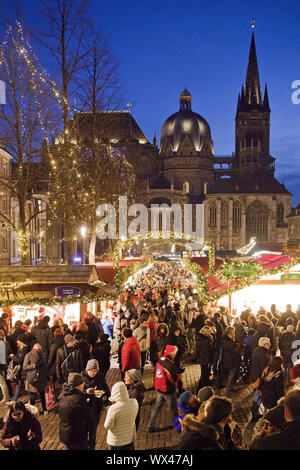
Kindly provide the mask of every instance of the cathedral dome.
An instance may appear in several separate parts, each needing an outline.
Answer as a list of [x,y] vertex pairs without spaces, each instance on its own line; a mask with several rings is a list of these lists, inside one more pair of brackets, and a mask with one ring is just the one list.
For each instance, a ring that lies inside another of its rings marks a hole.
[[178,152],[184,140],[188,140],[192,147],[194,152],[200,152],[202,150],[211,155],[212,151],[212,145],[210,127],[206,120],[200,115],[191,110],[192,95],[186,88],[180,95],[179,99],[180,103],[180,107],[179,111],[171,115],[164,123],[161,132],[161,138],[160,153]]

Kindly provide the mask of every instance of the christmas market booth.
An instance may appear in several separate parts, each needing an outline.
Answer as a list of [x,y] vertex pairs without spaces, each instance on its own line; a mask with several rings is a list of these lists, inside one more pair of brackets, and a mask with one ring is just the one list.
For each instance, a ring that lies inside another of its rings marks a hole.
[[70,325],[80,322],[88,310],[96,315],[98,302],[115,296],[116,289],[114,284],[100,280],[98,274],[96,266],[92,265],[47,265],[43,266],[0,266],[0,310],[11,314],[13,321],[31,319],[43,313],[49,316],[52,321],[57,318],[63,318],[65,322]]
[[184,263],[194,275],[197,288],[205,304],[216,305],[223,305],[229,308],[230,312],[239,314],[249,306],[255,314],[262,306],[269,312],[271,304],[275,304],[278,309],[284,311],[287,304],[291,304],[295,311],[300,304],[300,258],[279,254],[264,253],[255,258],[251,257],[233,258],[223,260],[213,257],[184,259]]

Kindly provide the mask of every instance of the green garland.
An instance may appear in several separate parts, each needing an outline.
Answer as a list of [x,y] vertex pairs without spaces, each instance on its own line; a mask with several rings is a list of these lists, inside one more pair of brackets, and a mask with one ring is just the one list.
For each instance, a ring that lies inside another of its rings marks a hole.
[[[249,279],[256,277],[256,273],[260,275],[263,270],[261,263],[253,261],[240,261],[236,260],[232,261],[228,260],[225,260],[218,270],[218,276],[222,279],[230,281],[236,281],[241,279],[241,274],[239,271],[240,269],[246,271],[246,273],[242,275]],[[247,271],[249,268],[249,273],[247,277]],[[238,271],[235,273],[231,271],[237,270]]]
[[152,257],[148,259],[144,259],[138,262],[133,263],[130,265],[124,268],[118,269],[115,274],[115,283],[119,286],[126,283],[126,282],[129,278],[129,277],[133,276],[140,270],[145,268],[150,264],[154,263],[154,259]]
[[15,299],[10,299],[0,300],[0,308],[6,307],[10,307],[15,305],[30,306],[36,305],[41,306],[65,305],[77,303],[86,304],[92,302],[97,302],[109,300],[114,300],[121,294],[121,289],[119,289],[115,292],[110,294],[106,294],[98,295],[94,294],[83,296],[70,296],[62,298],[58,297],[44,297],[46,298],[38,297],[30,297]]

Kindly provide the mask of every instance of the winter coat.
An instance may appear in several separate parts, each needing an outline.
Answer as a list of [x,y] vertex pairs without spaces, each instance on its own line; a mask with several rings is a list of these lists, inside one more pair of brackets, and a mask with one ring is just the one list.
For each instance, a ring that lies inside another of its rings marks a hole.
[[278,326],[280,326],[284,328],[286,327],[286,321],[288,318],[292,318],[294,321],[296,325],[298,320],[298,319],[296,314],[293,312],[285,312],[281,314],[278,324]]
[[91,358],[90,348],[90,344],[88,340],[83,338],[79,340],[75,339],[75,342],[76,346],[79,350],[80,351],[83,363],[83,368],[85,368],[87,364],[87,363]]
[[16,354],[17,352],[18,347],[16,341],[17,341],[17,337],[21,334],[24,334],[25,332],[22,328],[18,328],[12,334],[7,337],[7,342],[9,343],[13,354]]
[[180,450],[218,450],[223,450],[223,449],[218,442],[218,436],[216,431],[213,427],[199,421],[193,420],[191,416],[187,415],[184,419],[184,427],[187,429],[182,433],[181,438],[179,445]]
[[247,335],[244,325],[241,323],[234,323],[235,333],[235,339],[238,344],[239,342],[240,349],[242,349],[244,344],[244,341]]
[[87,337],[88,342],[93,346],[95,346],[96,343],[99,335],[98,332],[96,325],[93,318],[89,319],[86,319],[85,322],[88,328]]
[[129,398],[135,398],[137,401],[139,405],[139,410],[144,400],[144,395],[146,390],[144,384],[141,382],[135,382],[134,384],[130,385],[127,384],[126,387],[128,392]]
[[218,423],[217,423],[207,417],[205,417],[200,421],[203,423],[214,428],[218,434],[218,442],[222,449],[227,450],[234,450],[235,446],[231,438],[231,430],[228,424],[226,424],[223,429]]
[[[166,392],[161,392],[159,393],[170,394],[175,393],[177,388],[178,381],[180,377],[178,373],[178,369],[176,363],[168,357],[163,356],[157,363],[156,365],[156,369],[157,371],[158,366],[162,366],[166,371],[166,379],[167,388]],[[171,380],[167,379],[170,377]],[[156,371],[155,373],[156,376]]]
[[16,377],[17,381],[19,379],[25,380],[26,378],[26,371],[23,370],[23,365],[24,359],[26,355],[29,351],[31,346],[27,345],[22,349],[19,349],[19,347],[16,354],[13,358],[13,361],[15,365],[19,365],[21,366],[18,373]]
[[223,367],[225,371],[228,371],[235,368],[238,364],[240,357],[239,348],[239,344],[231,339],[228,335],[223,335],[221,343],[222,343],[222,357],[221,362]]
[[[25,389],[26,391],[35,393],[43,391],[47,383],[47,367],[45,359],[42,352],[36,352],[32,350],[26,354],[23,364],[23,368],[26,373]],[[39,373],[39,380],[37,386],[32,385],[29,378],[31,374],[30,375],[30,371],[35,371]]]
[[191,323],[190,327],[195,329],[196,330],[196,334],[198,334],[205,324],[205,320],[208,319],[207,315],[203,314],[200,314],[196,317],[194,317]]
[[139,343],[140,348],[141,352],[143,352],[147,351],[150,347],[150,329],[147,327],[140,326],[133,331],[133,335],[137,340]]
[[105,340],[97,343],[96,344],[92,351],[92,357],[98,361],[99,367],[99,371],[105,376],[110,367],[110,358],[111,344],[109,340]]
[[[58,381],[62,382],[67,379],[69,373],[72,372],[81,373],[84,369],[83,361],[82,359],[81,352],[76,348],[67,348],[65,344],[63,347],[58,348],[56,356],[56,376]],[[62,365],[67,358],[65,365],[64,370],[62,370]]]
[[31,329],[31,333],[39,343],[41,346],[43,352],[48,359],[50,347],[50,329],[38,323],[38,324]]
[[107,437],[107,444],[114,446],[124,446],[133,443],[136,435],[135,419],[138,413],[139,407],[138,403],[136,399],[130,399],[128,393],[126,386],[123,382],[117,382],[112,388],[110,401],[114,403],[108,410],[104,424],[104,428],[108,430]]
[[61,442],[71,447],[77,446],[83,449],[87,449],[88,427],[90,416],[87,401],[88,396],[77,389],[71,384],[65,383],[63,386],[63,390],[59,400],[58,408],[59,416],[59,436]]
[[211,365],[213,362],[215,349],[213,345],[212,338],[209,336],[200,333],[197,337],[196,340],[197,362],[199,364],[203,366],[206,365]]
[[263,439],[261,443],[260,450],[300,450],[300,418],[287,423],[284,427],[282,431],[270,434]]
[[136,338],[133,336],[126,340],[122,348],[121,353],[121,359],[122,369],[121,367],[122,372],[126,372],[127,370],[134,369],[140,369],[140,347],[139,343]]
[[262,373],[267,365],[269,361],[271,356],[268,350],[262,346],[258,346],[253,350],[251,358],[251,368],[249,380],[250,383],[255,383],[258,378],[261,378]]
[[277,401],[284,395],[284,372],[282,371],[270,381],[262,380],[261,384],[259,388],[262,394],[262,403],[267,409],[271,409],[277,405]]
[[64,345],[64,340],[63,336],[60,336],[55,338],[51,345],[49,354],[47,368],[48,366],[48,375],[53,377],[56,378],[56,358],[57,350]]
[[296,334],[292,332],[287,331],[283,332],[279,339],[279,344],[278,344],[280,351],[280,353],[283,357],[285,363],[290,363],[292,362],[291,358],[293,351],[292,345],[295,340],[296,340]]
[[[42,433],[40,424],[38,420],[28,411],[26,411],[21,422],[17,423],[13,418],[9,417],[8,421],[4,424],[4,428],[2,429],[0,442],[2,446],[11,450],[38,450],[40,449],[39,445],[42,441]],[[12,437],[17,436],[15,435],[19,435],[20,441],[17,446],[12,446]],[[27,434],[30,430],[36,435],[32,440],[28,440]]]
[[98,398],[94,395],[87,394],[88,400],[87,399],[90,416],[92,420],[94,416],[100,414],[104,404],[106,403],[110,395],[110,393],[104,377],[102,373],[98,372],[94,377],[90,377],[87,372],[88,371],[83,371],[82,376],[84,380],[86,389],[91,388],[97,388],[97,390],[104,390],[105,394]]
[[[151,362],[155,364],[159,359],[162,355],[164,349],[167,343],[167,341],[169,333],[169,328],[166,323],[161,323],[157,326],[156,331],[156,333],[150,346],[150,358]],[[165,334],[163,336],[161,333],[162,328],[163,329],[165,330]]]

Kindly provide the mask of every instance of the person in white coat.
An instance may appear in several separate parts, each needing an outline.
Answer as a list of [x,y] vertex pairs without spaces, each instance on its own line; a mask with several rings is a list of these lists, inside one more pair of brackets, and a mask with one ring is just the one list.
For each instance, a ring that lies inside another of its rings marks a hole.
[[113,385],[111,392],[110,401],[113,403],[108,410],[104,424],[104,428],[108,430],[107,435],[107,442],[108,450],[134,450],[134,441],[136,434],[135,420],[138,412],[139,406],[136,399],[130,399],[128,393],[126,386],[123,382],[118,382]]

